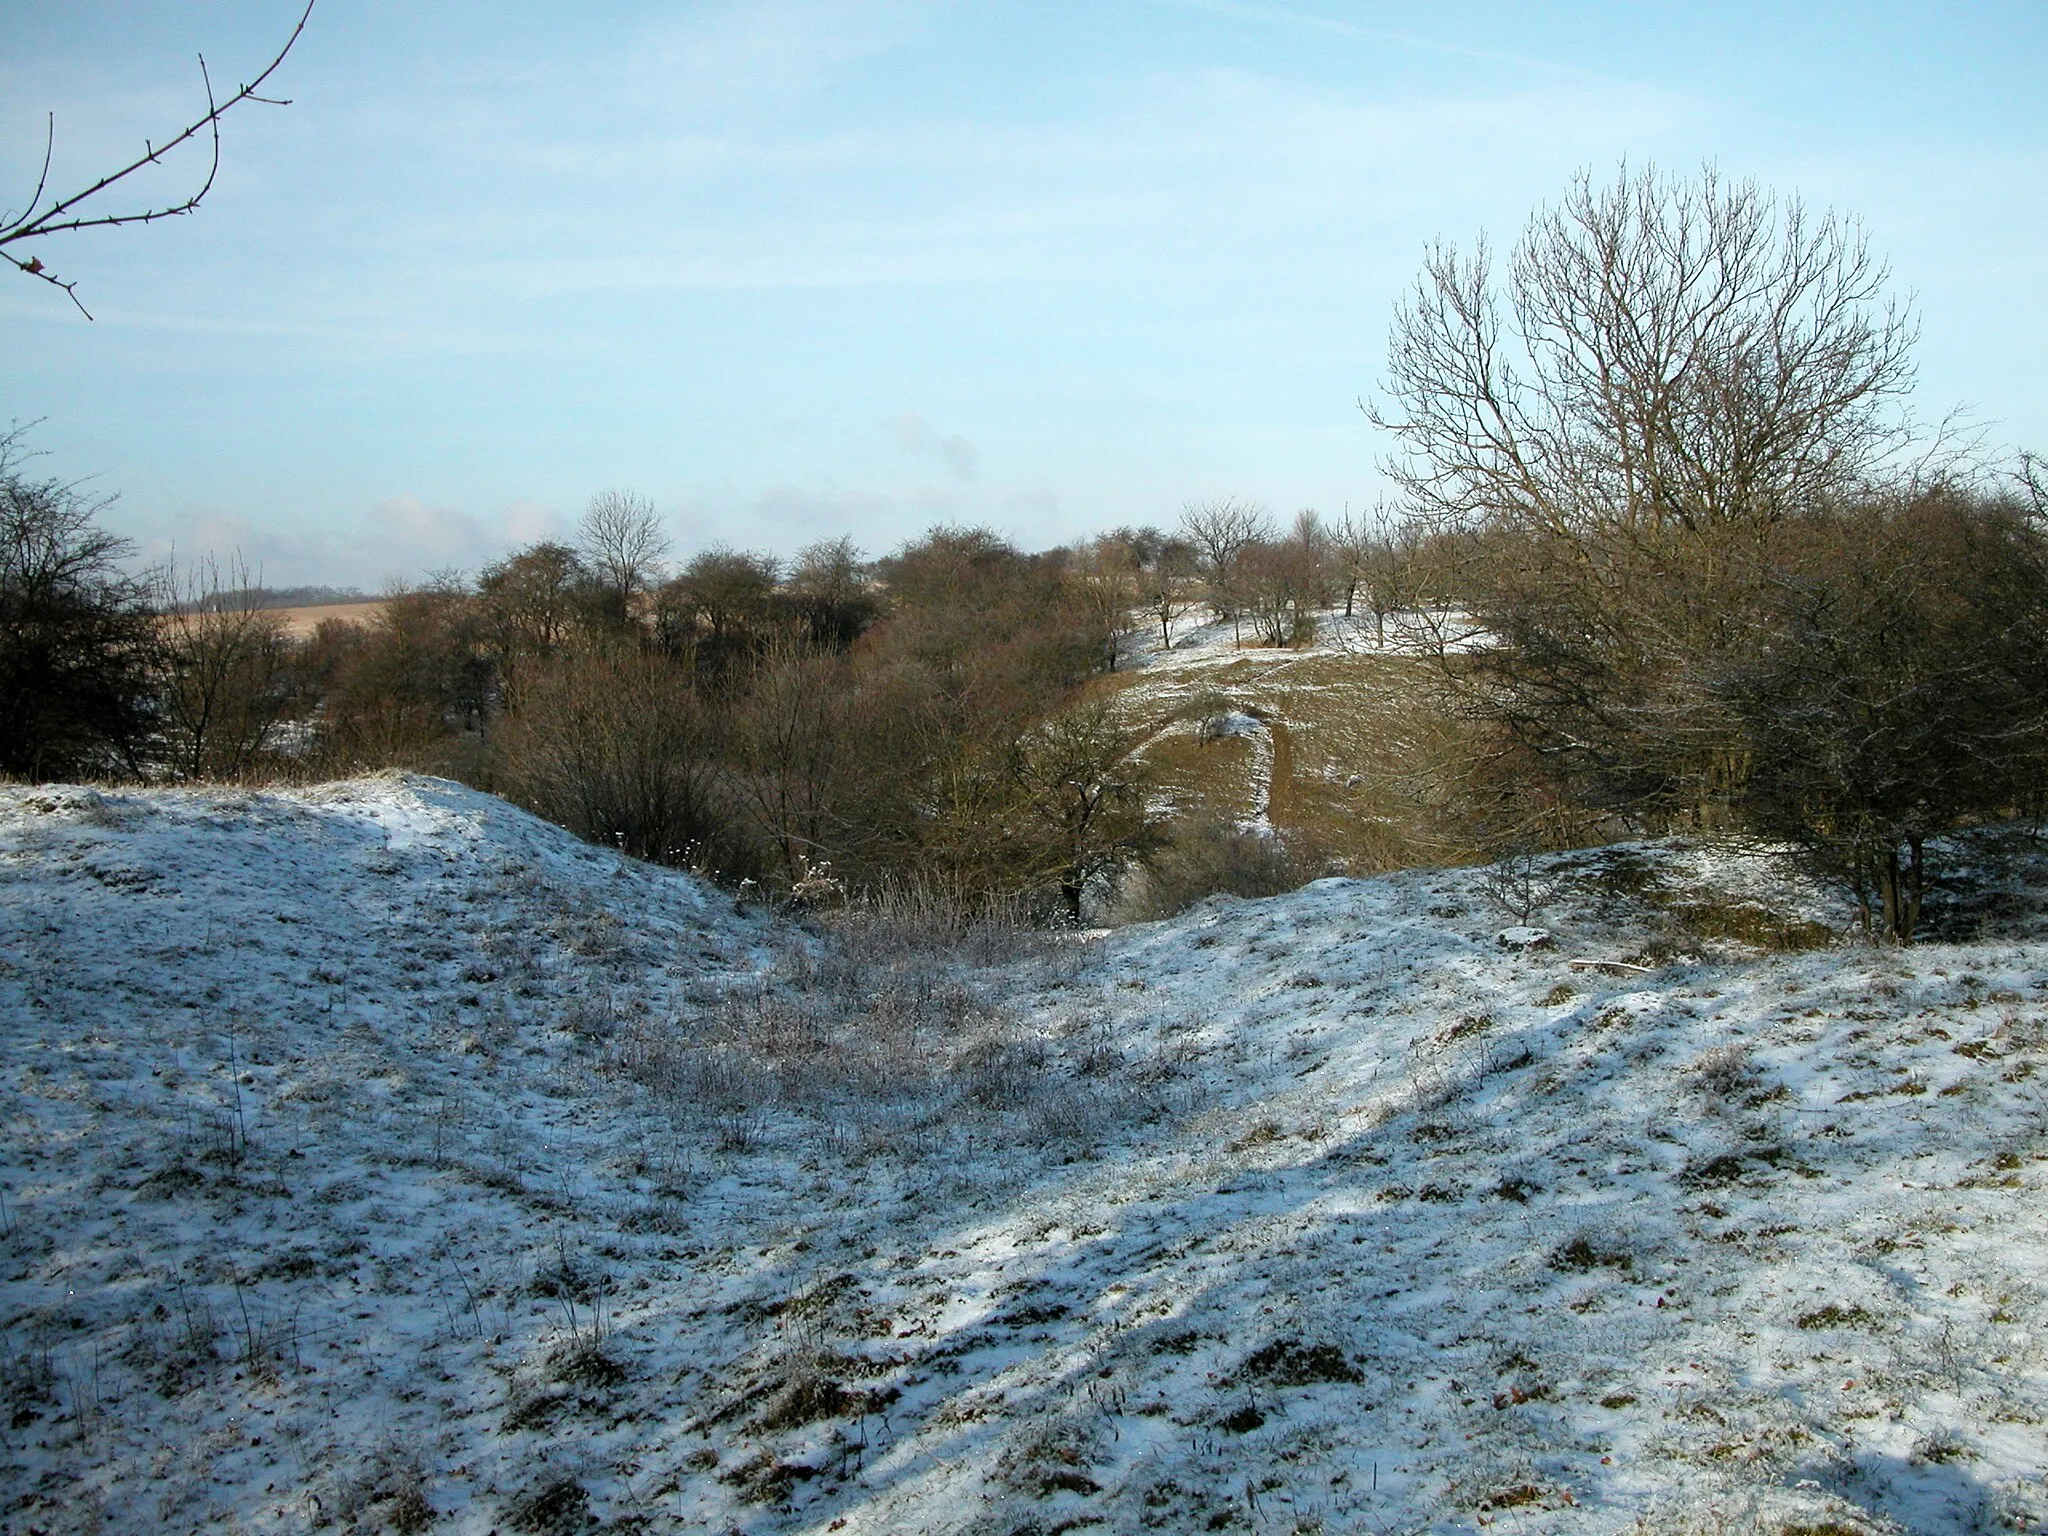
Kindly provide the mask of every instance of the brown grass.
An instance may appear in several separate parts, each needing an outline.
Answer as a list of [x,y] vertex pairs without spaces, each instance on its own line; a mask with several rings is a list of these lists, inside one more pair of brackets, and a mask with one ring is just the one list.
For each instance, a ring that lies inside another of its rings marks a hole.
[[[1430,665],[1415,658],[1374,654],[1337,655],[1258,650],[1222,654],[1214,664],[1159,673],[1131,672],[1113,680],[1120,707],[1135,727],[1154,733],[1142,751],[1159,791],[1186,819],[1233,823],[1267,815],[1306,868],[1362,874],[1418,865],[1471,862],[1484,856],[1476,802],[1462,790],[1478,748],[1473,729],[1441,708]],[[1203,743],[1197,731],[1198,697],[1206,691],[1221,696],[1229,707],[1265,720],[1273,765],[1269,803],[1263,803],[1253,768],[1260,748],[1241,736]]]
[[312,635],[323,621],[334,619],[365,625],[372,625],[382,616],[385,606],[383,599],[366,599],[357,602],[277,609],[273,611],[283,622],[287,632],[293,639],[303,639]]

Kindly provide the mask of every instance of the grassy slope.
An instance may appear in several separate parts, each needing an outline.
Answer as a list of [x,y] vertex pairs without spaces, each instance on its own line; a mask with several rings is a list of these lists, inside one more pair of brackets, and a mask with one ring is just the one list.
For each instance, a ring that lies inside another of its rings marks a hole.
[[[1160,796],[1179,813],[1274,827],[1310,859],[1356,874],[1469,857],[1469,838],[1430,772],[1454,753],[1458,728],[1432,704],[1431,669],[1392,635],[1382,647],[1367,625],[1329,614],[1316,644],[1294,650],[1235,645],[1227,625],[1192,627],[1166,652],[1152,635],[1112,684],[1125,718],[1148,737],[1142,755],[1156,775]],[[1200,731],[1201,717],[1219,707],[1240,711],[1260,721],[1257,733],[1204,741]]]

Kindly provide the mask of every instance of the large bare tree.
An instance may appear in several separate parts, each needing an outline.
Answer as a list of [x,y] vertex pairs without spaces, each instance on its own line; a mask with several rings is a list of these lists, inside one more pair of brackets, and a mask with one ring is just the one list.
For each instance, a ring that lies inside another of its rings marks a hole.
[[1765,581],[1775,529],[1860,493],[1910,441],[1911,313],[1886,295],[1887,274],[1856,222],[1706,171],[1689,181],[1625,168],[1609,183],[1582,173],[1560,203],[1533,216],[1501,275],[1483,242],[1469,254],[1439,244],[1394,319],[1384,400],[1368,412],[1394,439],[1385,467],[1420,520],[1458,537],[1460,593],[1492,643],[1456,666],[1474,701],[1541,756],[1614,807],[1658,816],[1705,811],[1744,769],[1737,724],[1709,684],[1716,668],[1755,635],[1746,617]]
[[1180,523],[1181,537],[1193,548],[1217,618],[1229,618],[1235,627],[1238,618],[1237,585],[1239,559],[1247,548],[1273,535],[1271,519],[1261,507],[1235,498],[1187,504]]
[[[49,268],[32,244],[63,233],[153,222],[195,212],[213,186],[220,167],[220,122],[231,111],[246,102],[288,106],[288,99],[264,96],[260,92],[294,47],[308,22],[315,0],[308,0],[294,28],[261,71],[226,97],[218,97],[203,54],[198,59],[207,110],[160,142],[147,138],[143,152],[67,195],[54,195],[50,189],[50,173],[55,147],[55,114],[46,118],[46,142],[36,186],[23,210],[0,209],[0,254],[22,273],[62,289],[88,321],[93,317],[76,295],[76,280],[65,280]],[[208,153],[206,168],[195,189],[180,197],[123,204],[118,200],[135,185],[131,179],[193,142],[205,143]]]
[[1394,319],[1384,403],[1366,409],[1397,444],[1385,467],[1417,511],[1456,523],[1566,534],[1770,520],[1854,486],[1905,440],[1906,422],[1897,408],[1912,382],[1913,317],[1885,294],[1889,275],[1857,222],[1704,170],[1690,181],[1624,168],[1610,184],[1582,172],[1560,204],[1535,214],[1498,279],[1484,239],[1468,254],[1438,243]]

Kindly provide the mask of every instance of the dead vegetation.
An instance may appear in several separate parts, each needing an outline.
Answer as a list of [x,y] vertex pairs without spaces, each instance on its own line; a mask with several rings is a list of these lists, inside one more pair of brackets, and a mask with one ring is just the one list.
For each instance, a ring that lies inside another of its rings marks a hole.
[[1165,1060],[1133,1061],[1084,1021],[1031,1020],[1014,1005],[1019,991],[1057,993],[1078,965],[1077,939],[1032,925],[1003,904],[963,905],[926,891],[900,891],[826,911],[784,940],[768,967],[739,985],[705,996],[680,1017],[639,1019],[605,1041],[603,1068],[644,1088],[679,1118],[710,1124],[722,1145],[741,1151],[752,1141],[757,1117],[770,1110],[797,1114],[853,1157],[914,1155],[946,1144],[967,1124],[981,1136],[1079,1151],[1121,1127],[1165,1112],[1173,1069]]

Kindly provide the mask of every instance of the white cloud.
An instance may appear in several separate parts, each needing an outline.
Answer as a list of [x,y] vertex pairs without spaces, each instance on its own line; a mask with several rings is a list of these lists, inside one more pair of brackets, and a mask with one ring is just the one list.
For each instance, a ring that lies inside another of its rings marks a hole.
[[416,495],[405,494],[385,499],[372,508],[368,518],[372,528],[380,531],[386,548],[405,551],[409,564],[422,563],[435,568],[470,563],[484,548],[486,536],[481,521],[454,508],[430,506]]
[[492,513],[479,516],[454,507],[431,505],[415,494],[401,494],[376,503],[365,520],[377,543],[377,556],[387,569],[420,572],[452,569],[468,571],[497,559],[513,549],[544,539],[566,540],[574,534],[569,519],[533,501],[514,500]]

